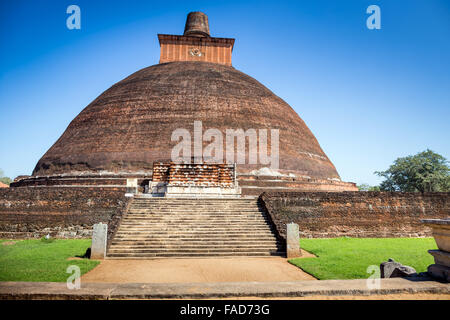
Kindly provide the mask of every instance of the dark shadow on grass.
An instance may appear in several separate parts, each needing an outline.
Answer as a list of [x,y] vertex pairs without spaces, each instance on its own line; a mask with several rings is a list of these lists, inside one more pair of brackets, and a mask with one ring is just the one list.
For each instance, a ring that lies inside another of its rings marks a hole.
[[91,247],[87,248],[87,249],[84,255],[77,255],[74,257],[85,259],[90,259],[91,255]]

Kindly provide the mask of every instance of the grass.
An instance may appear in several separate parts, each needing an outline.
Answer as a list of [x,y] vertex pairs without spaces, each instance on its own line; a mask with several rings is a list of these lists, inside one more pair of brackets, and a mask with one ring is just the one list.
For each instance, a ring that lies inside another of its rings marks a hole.
[[372,273],[366,273],[368,266],[373,265],[377,266],[391,258],[398,262],[415,268],[418,273],[425,272],[428,266],[434,263],[433,257],[427,252],[430,249],[438,249],[433,238],[334,238],[332,239],[301,239],[300,243],[302,248],[316,255],[316,258],[297,258],[289,260],[290,263],[299,267],[308,273],[321,280],[334,279],[349,279],[368,278]]
[[0,281],[22,281],[45,282],[64,282],[72,274],[66,273],[67,266],[74,265],[80,266],[81,275],[89,271],[99,264],[99,261],[86,259],[78,260],[66,260],[68,258],[84,254],[86,250],[91,244],[91,240],[87,239],[79,239],[63,240],[57,239],[53,241],[34,240],[0,240]]
[[[331,239],[301,239],[301,247],[317,256],[313,258],[299,258],[288,261],[321,280],[330,279],[348,279],[367,278],[371,275],[366,272],[368,266],[373,265],[379,266],[380,263],[392,258],[400,263],[414,267],[417,272],[424,272],[433,261],[432,256],[426,250],[438,248],[433,238],[335,238]],[[69,265],[79,265],[82,275],[98,265],[98,261],[86,259],[80,260],[66,260],[77,255],[83,255],[92,242],[88,239],[64,240],[57,239],[52,241],[34,240],[21,240],[17,241],[5,240],[0,240],[0,281],[23,281],[64,282],[71,275],[65,272]]]

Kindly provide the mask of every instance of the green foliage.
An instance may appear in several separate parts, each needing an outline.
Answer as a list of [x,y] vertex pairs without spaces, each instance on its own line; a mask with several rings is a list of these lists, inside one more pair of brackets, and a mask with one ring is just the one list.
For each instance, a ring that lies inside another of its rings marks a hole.
[[15,241],[0,240],[0,281],[22,281],[45,282],[65,282],[70,275],[66,271],[68,266],[73,265],[79,266],[82,274],[86,273],[99,264],[99,261],[86,259],[78,260],[67,260],[68,258],[84,254],[86,250],[91,244],[91,240],[87,239],[75,239],[65,240],[59,239],[49,242],[44,242],[39,239]]
[[379,267],[380,263],[384,262],[391,258],[398,262],[415,268],[418,273],[425,272],[428,266],[434,263],[433,257],[427,251],[430,249],[438,249],[433,238],[334,238],[332,239],[301,239],[300,242],[302,248],[316,255],[318,257],[310,258],[297,258],[289,260],[290,263],[297,266],[321,280],[332,279],[362,279],[367,278],[371,275],[367,271],[368,266],[375,265]]
[[9,177],[2,177],[0,178],[0,182],[1,182],[9,186],[12,181]]
[[362,183],[364,184],[358,185],[357,186],[360,192],[361,191],[380,191],[380,187],[378,186],[371,186],[367,184],[366,184]]
[[436,192],[440,191],[445,192],[450,191],[450,169],[448,165],[448,161],[442,156],[428,149],[426,151],[410,156],[399,158],[390,166],[388,170],[374,173],[386,179],[380,185],[381,190],[385,191],[422,192]]
[[4,174],[3,170],[1,168],[0,170],[0,182],[5,183],[3,184],[11,185],[9,184],[13,181],[8,177],[5,177]]

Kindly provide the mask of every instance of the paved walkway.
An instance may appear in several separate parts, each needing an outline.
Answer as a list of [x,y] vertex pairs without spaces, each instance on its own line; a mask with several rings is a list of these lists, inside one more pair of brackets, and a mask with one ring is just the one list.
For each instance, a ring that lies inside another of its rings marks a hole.
[[[263,282],[309,280],[317,280],[312,276],[306,273],[299,268],[288,263],[286,258],[279,257],[235,257],[231,258],[222,258],[164,259],[142,260],[103,260],[99,266],[82,276],[81,281],[93,283],[192,283],[225,282],[243,282],[252,281]],[[306,251],[304,256],[308,255]]]
[[80,290],[69,290],[65,283],[13,282],[0,282],[0,299],[194,299],[254,297],[264,298],[283,297],[291,298],[300,297],[318,297],[347,296],[352,297],[379,294],[385,295],[402,294],[439,294],[441,298],[447,295],[450,300],[450,285],[432,281],[415,281],[399,278],[392,279],[382,279],[380,289],[368,290],[365,279],[347,280],[301,281],[277,282],[191,283],[124,283],[120,284],[106,283],[82,283]]

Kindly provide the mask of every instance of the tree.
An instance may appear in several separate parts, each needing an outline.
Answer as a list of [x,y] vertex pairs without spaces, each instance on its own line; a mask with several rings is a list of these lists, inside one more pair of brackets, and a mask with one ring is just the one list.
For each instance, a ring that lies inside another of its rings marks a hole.
[[380,185],[380,189],[384,191],[423,192],[450,191],[450,169],[448,165],[448,161],[442,156],[428,149],[413,156],[409,156],[396,159],[388,170],[374,173],[386,179]]
[[9,184],[13,181],[8,177],[4,176],[4,173],[2,169],[0,169],[0,182],[4,183],[8,185],[11,185]]
[[360,192],[361,191],[380,191],[380,187],[378,186],[371,186],[365,183],[364,183],[360,185],[357,185],[357,186]]

